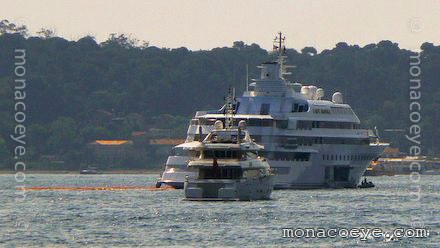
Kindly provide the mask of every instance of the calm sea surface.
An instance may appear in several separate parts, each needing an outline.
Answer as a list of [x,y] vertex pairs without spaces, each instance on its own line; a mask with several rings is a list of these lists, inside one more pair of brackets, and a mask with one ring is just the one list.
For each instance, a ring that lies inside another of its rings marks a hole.
[[[418,184],[412,183],[408,176],[380,177],[370,177],[377,187],[369,189],[310,190],[290,190],[274,191],[272,195],[273,200],[248,202],[194,202],[182,201],[183,190],[158,191],[136,190],[112,191],[27,191],[25,200],[21,201],[14,187],[22,185],[15,182],[14,175],[0,175],[0,247],[159,247],[291,247],[357,247],[361,246],[384,247],[440,247],[440,176],[422,176]],[[282,228],[333,228],[378,227],[388,232],[396,228],[409,228],[413,218],[422,219],[430,231],[430,238],[403,238],[399,240],[387,242],[381,239],[369,238],[366,242],[355,238],[282,238]],[[137,186],[154,185],[156,175],[40,175],[26,174],[25,187],[46,186],[80,187],[89,186]],[[411,201],[410,192],[415,191],[417,184],[421,187],[422,197],[420,201]]]

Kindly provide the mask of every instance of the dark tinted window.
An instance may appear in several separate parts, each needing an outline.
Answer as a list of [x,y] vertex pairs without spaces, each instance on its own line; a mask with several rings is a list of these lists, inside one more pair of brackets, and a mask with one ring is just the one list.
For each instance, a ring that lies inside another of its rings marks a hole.
[[269,114],[270,108],[270,104],[266,104],[264,103],[262,104],[261,105],[260,113],[261,115],[265,115]]
[[289,160],[304,161],[308,161],[310,157],[310,153],[296,152],[262,152],[262,155],[266,158],[272,160]]
[[226,159],[230,159],[239,158],[239,151],[231,150],[206,150],[204,151],[203,151],[205,160],[206,159],[213,158]]
[[277,128],[286,129],[288,126],[288,120],[276,120],[276,126]]
[[199,174],[199,178],[202,179],[238,179],[242,177],[242,172],[243,174],[241,167],[225,167],[221,166],[216,168],[214,167],[205,167],[200,169]]
[[292,108],[292,112],[298,112],[298,104],[296,103],[294,103]]

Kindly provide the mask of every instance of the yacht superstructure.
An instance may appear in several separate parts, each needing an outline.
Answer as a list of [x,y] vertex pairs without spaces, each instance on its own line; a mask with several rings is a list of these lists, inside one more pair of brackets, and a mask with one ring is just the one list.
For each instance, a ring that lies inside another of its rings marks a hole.
[[196,151],[198,156],[194,156],[188,163],[188,168],[196,170],[196,176],[192,178],[187,177],[184,188],[185,190],[185,198],[188,200],[258,200],[269,199],[273,188],[273,174],[267,160],[256,154],[264,148],[264,147],[255,143],[252,139],[245,127],[245,123],[242,119],[237,128],[227,127],[223,129],[223,122],[217,119],[214,130],[210,132],[202,142],[196,141],[186,143],[186,149]]
[[174,147],[171,151],[166,161],[165,168],[160,177],[156,183],[156,187],[159,188],[164,185],[170,186],[179,189],[183,189],[186,176],[193,178],[196,176],[196,170],[187,167],[189,161],[196,155],[195,152],[187,149],[185,149],[187,143],[183,143]]
[[[274,188],[303,188],[356,187],[359,183],[364,172],[371,161],[379,156],[388,144],[379,142],[378,137],[371,130],[361,129],[359,119],[349,105],[344,103],[342,94],[338,92],[333,93],[331,100],[324,100],[324,90],[312,85],[305,86],[299,83],[292,83],[283,78],[286,74],[284,38],[281,34],[276,39],[277,45],[278,61],[264,63],[260,66],[261,72],[260,78],[251,83],[242,96],[237,98],[234,104],[234,127],[243,119],[247,124],[247,128],[257,143],[264,145],[265,149],[262,154],[277,173],[274,182]],[[213,124],[218,120],[225,122],[224,107],[216,111],[198,111],[191,121],[188,129],[186,142],[204,139],[207,134],[213,130]]]

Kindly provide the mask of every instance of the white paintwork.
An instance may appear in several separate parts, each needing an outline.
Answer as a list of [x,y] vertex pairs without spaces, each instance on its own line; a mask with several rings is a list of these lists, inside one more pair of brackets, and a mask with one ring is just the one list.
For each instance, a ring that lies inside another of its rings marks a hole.
[[[273,188],[273,175],[269,165],[265,159],[253,153],[262,150],[264,147],[253,142],[249,134],[246,130],[236,129],[223,129],[219,132],[225,133],[231,137],[238,137],[240,133],[244,133],[244,139],[217,139],[218,128],[208,134],[204,141],[200,142],[202,146],[198,145],[188,149],[200,151],[200,155],[191,159],[188,164],[188,168],[198,171],[195,178],[187,178],[184,185],[186,200],[258,200],[269,199]],[[235,152],[239,154],[237,157],[222,157],[216,158],[206,157],[207,151],[230,152]],[[235,177],[222,175],[221,171],[228,168],[240,171]],[[205,177],[204,171],[214,172],[218,175]]]
[[[265,146],[265,152],[285,152],[298,153],[302,152],[311,154],[308,161],[302,161],[292,160],[288,161],[267,159],[271,167],[287,173],[278,173],[274,182],[276,188],[315,188],[338,187],[356,187],[370,162],[382,153],[384,148],[389,144],[380,143],[371,130],[357,128],[361,122],[349,105],[343,103],[342,94],[338,92],[334,93],[332,101],[321,99],[324,94],[324,90],[313,86],[289,82],[282,76],[286,74],[283,65],[284,56],[281,52],[277,62],[264,63],[259,67],[262,71],[260,79],[256,79],[251,85],[252,90],[244,92],[242,96],[237,99],[238,108],[233,118],[246,120],[248,130],[255,137],[260,137],[259,143]],[[216,120],[225,118],[223,108],[218,111],[198,111],[188,128],[186,141],[190,142],[200,136],[199,129],[204,136],[213,130],[212,121],[208,124],[203,124],[201,120]],[[295,139],[300,138],[320,137],[324,139],[342,138],[346,139],[363,140],[371,139],[371,142],[366,142],[362,144],[328,143],[321,143],[317,142],[309,145],[283,143],[283,138]],[[299,129],[298,121],[331,122],[342,122],[356,125],[355,129],[345,128],[330,128],[314,127],[307,129]],[[345,166],[349,171],[349,175],[343,182],[335,180],[335,170]],[[274,121],[271,126],[251,126],[251,120],[268,121]],[[308,106],[308,111],[300,112],[292,112],[294,103]],[[268,113],[261,113],[263,104],[271,104]],[[276,125],[276,121],[285,121],[287,127],[283,128]],[[328,155],[333,155],[335,159],[326,159]],[[189,172],[190,179],[194,175]]]

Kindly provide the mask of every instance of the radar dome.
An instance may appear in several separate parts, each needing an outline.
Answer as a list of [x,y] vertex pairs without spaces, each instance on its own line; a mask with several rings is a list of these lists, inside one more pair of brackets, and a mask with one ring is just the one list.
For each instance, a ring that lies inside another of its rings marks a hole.
[[241,120],[240,122],[239,120],[238,127],[243,130],[246,129],[246,122],[244,120]]
[[311,99],[315,99],[315,95],[317,90],[317,87],[312,85],[310,86],[309,87],[309,93],[308,98]]
[[215,121],[214,125],[214,129],[219,130],[223,129],[223,122],[219,120]]
[[293,83],[292,85],[292,89],[295,91],[293,92],[299,92],[297,93],[301,92],[302,84],[295,82],[297,83]]
[[324,90],[322,88],[318,88],[315,94],[315,99],[317,100],[321,100],[324,96]]
[[335,92],[332,97],[332,102],[336,104],[342,104],[343,102],[343,97],[342,93],[338,92]]
[[301,94],[308,98],[309,92],[309,87],[307,86],[302,86],[301,89]]

